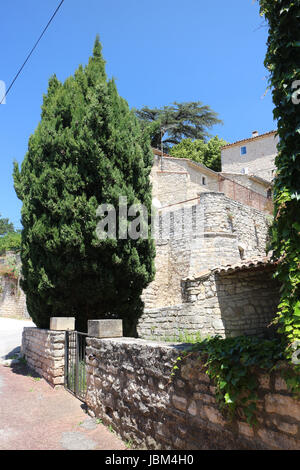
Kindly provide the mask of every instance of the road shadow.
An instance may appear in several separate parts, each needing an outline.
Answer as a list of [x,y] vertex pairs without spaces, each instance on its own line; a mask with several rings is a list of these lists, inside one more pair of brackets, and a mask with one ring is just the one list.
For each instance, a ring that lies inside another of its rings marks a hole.
[[35,379],[40,379],[43,377],[39,374],[27,364],[26,360],[22,358],[21,358],[17,360],[13,360],[10,366],[9,366],[13,373],[20,375],[31,377]]

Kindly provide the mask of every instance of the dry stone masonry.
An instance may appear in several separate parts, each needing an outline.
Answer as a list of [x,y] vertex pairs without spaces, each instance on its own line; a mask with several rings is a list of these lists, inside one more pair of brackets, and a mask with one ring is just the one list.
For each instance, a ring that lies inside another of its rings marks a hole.
[[154,226],[157,253],[156,258],[156,270],[159,276],[144,290],[143,297],[147,307],[161,307],[169,305],[176,305],[180,300],[180,279],[196,274],[202,270],[240,261],[241,257],[248,259],[252,257],[265,256],[266,245],[269,227],[265,214],[255,209],[251,208],[232,200],[221,193],[208,192],[199,195],[199,203],[193,206],[157,215]]
[[180,352],[180,346],[129,338],[104,339],[88,338],[87,358],[87,404],[92,415],[102,419],[105,424],[110,425],[126,441],[132,441],[137,448],[166,450],[173,449],[284,449],[288,450],[300,449],[300,403],[291,396],[279,374],[263,375],[258,373],[260,385],[259,392],[259,426],[253,430],[244,420],[227,421],[220,412],[215,397],[215,388],[196,358],[190,357],[184,360],[174,379],[170,383],[170,376],[174,364]]
[[54,331],[35,328],[24,328],[22,340],[22,354],[26,359],[29,366],[54,387],[60,386],[64,386],[64,374],[65,352],[65,333],[62,331]]
[[270,325],[276,313],[279,300],[279,284],[273,279],[274,265],[266,266],[258,264],[251,268],[247,266],[243,269],[236,269],[231,272],[218,270],[207,271],[194,277],[182,280],[181,288],[183,303],[175,306],[165,307],[158,309],[146,309],[139,322],[138,330],[141,337],[155,339],[178,338],[184,333],[200,334],[201,337],[219,335],[223,337],[232,337],[244,334],[272,337],[275,329]]
[[[110,425],[125,442],[131,441],[135,447],[142,449],[182,450],[189,449],[267,449],[297,450],[300,445],[300,402],[293,398],[279,372],[267,374],[257,371],[259,383],[258,397],[259,423],[256,428],[252,428],[242,419],[228,421],[220,412],[215,396],[215,387],[206,374],[203,366],[197,358],[191,355],[180,362],[180,367],[171,381],[171,374],[178,355],[182,353],[183,345],[150,341],[132,338],[101,338],[88,337],[86,353],[87,371],[87,382],[86,401],[90,415],[102,419],[105,425]],[[45,330],[34,328],[24,328],[22,351],[29,365],[53,386],[60,386],[64,384],[64,332]]]
[[26,297],[24,293],[18,284],[17,280],[10,278],[6,276],[0,276],[0,316],[11,317],[18,317],[29,318],[26,306]]
[[[194,333],[197,329],[206,335],[221,334],[227,336],[237,335],[238,331],[252,334],[261,333],[271,321],[275,313],[276,303],[279,299],[279,287],[269,274],[259,273],[243,275],[239,273],[227,279],[208,275],[217,267],[231,265],[249,259],[264,258],[268,236],[269,222],[264,213],[232,200],[221,193],[206,192],[199,194],[199,204],[158,215],[156,222],[156,277],[143,293],[145,305],[144,313],[140,319],[138,329],[139,336],[143,338],[173,336],[178,334],[179,329]],[[203,271],[209,279],[201,280]],[[247,305],[252,297],[254,301]],[[223,285],[228,285],[227,291]]]

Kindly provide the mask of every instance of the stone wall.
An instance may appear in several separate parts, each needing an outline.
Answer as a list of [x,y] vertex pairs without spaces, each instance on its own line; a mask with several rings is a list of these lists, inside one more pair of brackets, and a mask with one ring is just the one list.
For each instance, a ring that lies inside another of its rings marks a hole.
[[270,325],[275,316],[280,297],[279,292],[280,286],[272,277],[274,266],[260,268],[259,266],[255,269],[239,270],[232,273],[221,274],[217,272],[210,271],[190,279],[182,280],[181,289],[182,302],[176,305],[159,308],[146,308],[138,323],[138,333],[140,338],[178,338],[185,333],[192,334],[199,334],[203,337],[218,335],[225,337],[231,337],[243,334],[264,336],[269,337],[273,335],[273,329]]
[[109,425],[126,441],[132,441],[137,448],[171,450],[196,449],[270,449],[297,450],[300,446],[300,403],[291,396],[279,374],[263,375],[259,373],[259,426],[253,430],[242,418],[229,423],[221,414],[215,399],[215,387],[201,368],[199,361],[191,357],[184,360],[174,379],[170,383],[170,375],[176,359],[180,353],[180,346],[162,344],[129,338],[105,339],[87,338],[87,404],[91,415],[102,419],[105,424]]
[[192,276],[204,269],[214,268],[221,265],[234,263],[241,260],[241,249],[245,258],[264,256],[268,231],[268,221],[265,214],[257,210],[234,201],[221,193],[206,192],[199,195],[199,203],[192,206],[158,214],[155,221],[156,259],[156,276],[154,280],[143,292],[143,298],[146,308],[157,308],[175,305],[182,302],[181,291],[181,278]]
[[155,155],[154,162],[151,173],[152,191],[153,197],[158,199],[164,208],[192,199],[196,199],[199,192],[206,192],[210,190],[214,191],[218,191],[218,174],[202,165],[198,165],[185,159],[169,157],[165,157],[161,160],[159,156]]
[[14,275],[12,275],[12,270],[11,266],[15,266],[17,270],[20,270],[21,264],[20,255],[13,252],[6,252],[5,255],[0,256],[0,316],[11,317],[17,317],[30,318],[27,310],[26,301],[26,297],[19,284],[20,278],[16,279]]
[[201,164],[188,159],[183,159],[166,156],[161,160],[160,156],[155,155],[154,162],[151,173],[152,191],[153,197],[159,200],[164,209],[183,202],[188,203],[193,199],[197,199],[198,194],[209,191],[223,193],[228,197],[234,200],[259,210],[270,212],[268,205],[266,181],[252,178],[248,175],[220,173],[215,172]]
[[61,331],[54,331],[35,328],[27,327],[23,329],[22,344],[22,354],[26,359],[29,366],[54,387],[60,386],[64,386],[64,372],[65,350],[65,333]]
[[266,198],[268,193],[268,189],[270,188],[271,184],[266,181],[266,182],[262,183],[261,179],[254,176],[241,174],[231,173],[226,173],[222,172],[219,177],[223,177],[229,180],[236,182],[236,183],[257,193],[258,193]]
[[[273,211],[273,205],[271,200],[267,198],[267,188],[261,184],[256,186],[259,186],[259,191],[253,189],[250,178],[245,178],[232,176],[229,178],[225,178],[220,175],[220,180],[219,185],[221,193],[222,192],[228,197],[234,200],[246,205],[254,208],[258,210],[266,212],[271,214]],[[240,183],[243,181],[243,184]]]
[[26,303],[26,297],[24,293],[18,284],[17,280],[6,276],[0,276],[0,316],[11,317],[19,317],[30,318],[27,310]]

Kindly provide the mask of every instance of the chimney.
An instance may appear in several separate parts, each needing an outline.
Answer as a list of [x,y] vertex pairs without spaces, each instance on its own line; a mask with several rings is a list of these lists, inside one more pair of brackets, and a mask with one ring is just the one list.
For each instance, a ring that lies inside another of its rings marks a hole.
[[253,131],[252,134],[252,138],[254,138],[258,136],[259,134],[260,133],[256,130],[257,131]]

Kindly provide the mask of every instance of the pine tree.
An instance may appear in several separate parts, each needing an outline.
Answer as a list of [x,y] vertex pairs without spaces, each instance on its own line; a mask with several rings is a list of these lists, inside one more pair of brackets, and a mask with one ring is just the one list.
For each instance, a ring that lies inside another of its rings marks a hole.
[[122,318],[124,322],[124,333],[131,336],[136,334],[136,324],[143,306],[140,296],[142,291],[154,277],[154,243],[150,236],[145,239],[109,239],[99,240],[96,235],[97,220],[96,211],[101,204],[112,204],[118,212],[119,196],[127,198],[128,207],[134,203],[142,203],[151,212],[151,187],[149,178],[152,162],[152,154],[147,135],[142,133],[139,122],[125,100],[119,96],[114,80],[107,80],[100,41],[97,36],[93,54],[86,67],[80,66],[77,71],[62,84],[55,76],[51,77],[47,94],[43,101],[41,120],[35,132],[29,139],[28,150],[20,171],[16,163],[14,169],[15,190],[22,201],[22,248],[21,253],[23,278],[22,287],[26,293],[28,310],[38,327],[48,328],[50,316],[75,316],[76,328],[85,331],[88,319],[111,318]]

